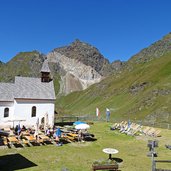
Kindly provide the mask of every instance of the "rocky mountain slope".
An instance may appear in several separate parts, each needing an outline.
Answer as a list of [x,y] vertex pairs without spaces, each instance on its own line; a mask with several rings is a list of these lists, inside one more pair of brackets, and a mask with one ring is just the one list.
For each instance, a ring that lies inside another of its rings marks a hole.
[[110,64],[108,60],[104,58],[96,48],[86,43],[82,42],[77,39],[77,40],[72,43],[68,46],[66,46],[61,48],[57,48],[55,49],[47,55],[48,61],[53,64],[60,68],[59,72],[61,77],[60,86],[60,93],[68,94],[72,92],[77,91],[83,90],[87,88],[91,85],[95,83],[99,82],[103,79],[103,75],[107,75],[107,68],[110,68]]
[[52,52],[47,55],[48,61],[54,64],[54,65],[56,64],[60,69],[59,71],[61,76],[60,87],[60,93],[66,92],[64,93],[67,94],[68,94],[74,91],[78,91],[83,90],[87,88],[91,85],[95,83],[99,82],[102,80],[102,76],[92,67],[84,64],[80,61],[67,57],[57,52]]
[[[55,49],[46,56],[42,54],[37,51],[29,52],[22,52],[18,54],[11,60],[7,63],[3,65],[0,65],[0,80],[6,82],[10,81],[14,81],[14,78],[16,75],[36,77],[40,76],[40,70],[43,62],[45,58],[48,58],[49,63],[52,73],[55,82],[59,90],[59,95],[65,95],[75,91],[79,91],[83,90],[87,88],[91,85],[95,83],[100,82],[105,76],[109,74],[114,67],[110,64],[108,60],[103,57],[98,50],[98,49],[86,43],[82,42],[77,39],[72,43],[70,45]],[[116,69],[117,71],[117,66]]]
[[87,43],[83,42],[79,41],[81,40],[76,39],[74,42],[67,46],[59,48],[54,49],[53,51],[54,53],[58,53],[67,57],[76,61],[83,63],[84,65],[92,67],[93,69],[101,75],[105,75],[106,74],[105,69],[108,69],[109,64],[110,64],[108,60],[98,51],[98,49]]
[[124,67],[123,62],[119,61],[114,61],[111,65],[109,62],[98,50],[98,49],[89,44],[76,39],[75,41],[70,44],[70,45],[55,49],[47,55],[48,61],[59,68],[60,68],[58,71],[61,77],[60,84],[60,94],[64,94],[66,95],[72,92],[84,90],[88,88],[90,86],[101,81],[104,78],[112,73],[115,73],[119,71]]

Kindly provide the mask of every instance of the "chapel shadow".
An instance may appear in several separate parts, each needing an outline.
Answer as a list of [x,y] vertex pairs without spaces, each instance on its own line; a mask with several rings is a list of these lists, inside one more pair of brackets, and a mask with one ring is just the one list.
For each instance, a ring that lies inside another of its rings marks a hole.
[[0,156],[0,170],[8,171],[12,171],[16,170],[23,169],[31,167],[37,166],[36,164],[30,161],[26,158],[19,154],[12,154],[8,155]]

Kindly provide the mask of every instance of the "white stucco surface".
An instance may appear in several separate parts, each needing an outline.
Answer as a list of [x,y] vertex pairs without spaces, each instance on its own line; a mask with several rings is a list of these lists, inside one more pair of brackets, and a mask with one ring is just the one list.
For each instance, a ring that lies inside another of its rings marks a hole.
[[[21,126],[24,125],[27,127],[31,127],[35,126],[38,118],[39,118],[39,122],[41,125],[41,121],[43,117],[45,117],[46,114],[48,114],[48,125],[52,127],[54,123],[54,101],[52,100],[14,100],[14,103],[2,103],[4,104],[0,106],[0,127],[2,127],[5,125],[6,127],[10,125],[10,127],[11,127],[15,126],[20,123]],[[7,106],[9,109],[9,117],[4,118],[4,110]],[[30,116],[32,115],[32,107],[35,106],[36,108],[36,116],[34,117]]]

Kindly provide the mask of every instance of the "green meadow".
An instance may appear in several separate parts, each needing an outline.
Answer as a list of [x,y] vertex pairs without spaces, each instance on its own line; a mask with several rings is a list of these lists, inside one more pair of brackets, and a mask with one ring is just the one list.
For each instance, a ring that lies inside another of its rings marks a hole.
[[[87,89],[83,91],[70,93],[69,95],[61,97],[56,100],[56,111],[61,115],[73,115],[77,116],[88,115],[94,116],[96,107],[98,107],[101,113],[101,114],[105,114],[106,107],[111,110],[111,118],[116,119],[125,120],[129,119],[134,120],[141,120],[147,122],[154,123],[152,122],[161,123],[171,123],[171,105],[170,107],[171,99],[171,68],[171,58],[170,53],[158,58],[154,59],[146,63],[135,63],[133,58],[129,60],[126,67],[131,69],[130,70],[126,69],[119,74],[114,74],[107,77],[100,82],[91,86]],[[152,118],[151,120],[148,118]]]
[[[154,138],[142,135],[138,136],[131,136],[123,134],[116,130],[115,131],[109,130],[112,123],[100,122],[95,122],[90,126],[89,132],[94,134],[97,140],[93,142],[75,142],[62,145],[64,146],[46,145],[29,147],[19,148],[0,148],[0,170],[7,171],[5,170],[40,171],[92,171],[92,163],[96,161],[108,160],[108,154],[105,154],[102,150],[105,148],[115,148],[120,152],[111,156],[117,160],[119,165],[119,169],[123,171],[151,171],[151,158],[146,156],[149,150],[147,146],[148,140],[153,140]],[[156,148],[156,152],[158,153],[158,157],[155,159],[162,160],[169,160],[171,155],[171,151],[165,147],[165,144],[171,144],[171,131],[162,129],[161,136],[154,139],[159,140],[159,147]],[[157,163],[157,168],[162,168],[167,169],[171,168],[171,163]],[[29,166],[26,161],[33,163]],[[3,157],[7,157],[5,161],[3,161]],[[10,158],[10,156],[14,156],[14,158]]]

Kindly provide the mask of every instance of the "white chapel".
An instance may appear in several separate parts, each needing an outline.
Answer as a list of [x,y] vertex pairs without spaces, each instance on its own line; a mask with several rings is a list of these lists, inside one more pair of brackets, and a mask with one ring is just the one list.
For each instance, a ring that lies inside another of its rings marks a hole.
[[54,120],[55,100],[56,100],[53,80],[50,77],[50,71],[47,60],[45,60],[42,66],[41,73],[41,78],[23,77],[16,76],[15,79],[14,83],[0,83],[0,128],[3,127],[8,127],[6,126],[14,127],[18,124],[28,127],[34,126],[38,120],[40,124],[44,124],[45,120],[45,116],[47,121],[48,118],[48,125],[52,127],[54,124]]

